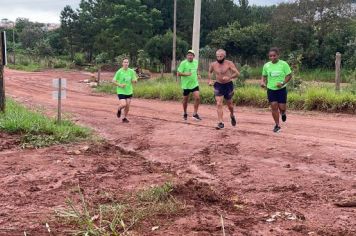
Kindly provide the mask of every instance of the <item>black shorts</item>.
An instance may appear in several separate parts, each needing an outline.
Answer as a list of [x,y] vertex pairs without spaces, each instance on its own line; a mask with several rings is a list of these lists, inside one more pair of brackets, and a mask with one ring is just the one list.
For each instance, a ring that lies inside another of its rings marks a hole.
[[133,95],[132,94],[130,95],[118,94],[118,97],[120,100],[125,99],[131,99]]
[[283,88],[278,90],[274,90],[268,89],[267,91],[268,99],[270,103],[275,102],[281,103],[282,104],[286,104],[287,102],[287,89],[285,88]]
[[191,93],[193,93],[197,91],[199,91],[199,86],[196,87],[192,89],[183,89],[183,96],[187,96]]
[[227,100],[231,100],[234,94],[234,86],[232,80],[231,82],[224,84],[218,83],[220,82],[215,82],[214,85],[214,95],[217,96],[225,96],[223,97]]

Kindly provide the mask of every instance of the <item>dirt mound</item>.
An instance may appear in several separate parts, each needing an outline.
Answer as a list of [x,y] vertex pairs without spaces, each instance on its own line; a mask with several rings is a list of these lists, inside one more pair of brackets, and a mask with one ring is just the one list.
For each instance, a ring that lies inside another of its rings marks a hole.
[[7,150],[14,148],[18,146],[19,146],[20,142],[20,136],[18,135],[11,135],[1,132],[0,133],[0,151]]
[[176,196],[178,196],[185,199],[186,200],[190,200],[196,202],[196,204],[223,204],[230,203],[225,196],[224,196],[216,190],[211,187],[208,183],[201,182],[195,179],[191,179],[186,182],[182,184],[175,186],[173,193]]

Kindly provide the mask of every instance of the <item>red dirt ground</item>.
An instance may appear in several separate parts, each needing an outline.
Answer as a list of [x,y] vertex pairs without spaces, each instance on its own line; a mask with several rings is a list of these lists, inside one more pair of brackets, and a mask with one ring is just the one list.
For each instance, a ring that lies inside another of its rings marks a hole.
[[[94,93],[85,84],[77,82],[90,78],[88,73],[71,71],[49,71],[34,73],[5,70],[7,95],[31,107],[42,107],[49,114],[55,114],[56,102],[51,98],[52,78],[68,78],[68,98],[62,103],[66,116],[79,123],[90,127],[107,140],[103,145],[89,143],[90,149],[74,156],[70,150],[78,150],[87,143],[56,146],[37,150],[20,150],[17,146],[19,137],[0,134],[0,235],[23,235],[24,230],[29,235],[46,235],[45,221],[50,223],[56,235],[66,235],[58,224],[53,223],[53,211],[64,204],[66,198],[71,196],[73,188],[80,184],[86,197],[100,201],[100,192],[106,192],[118,197],[122,192],[133,191],[155,184],[172,181],[176,184],[175,195],[187,202],[187,211],[183,214],[173,216],[168,220],[160,220],[160,229],[151,233],[151,227],[140,227],[135,235],[222,235],[220,215],[224,217],[226,235],[356,235],[356,207],[342,208],[334,206],[335,202],[356,198],[356,117],[352,115],[328,114],[313,112],[289,112],[288,122],[282,126],[282,132],[278,134],[271,133],[273,122],[268,110],[237,107],[238,127],[232,128],[226,119],[226,129],[218,131],[213,128],[216,122],[216,111],[214,106],[201,106],[200,112],[203,122],[181,121],[181,103],[134,99],[129,117],[131,124],[122,124],[116,117],[117,100],[115,96]],[[280,212],[275,221],[266,222],[275,212]],[[296,219],[288,220],[284,212],[290,212]],[[104,74],[108,80],[113,74]]]

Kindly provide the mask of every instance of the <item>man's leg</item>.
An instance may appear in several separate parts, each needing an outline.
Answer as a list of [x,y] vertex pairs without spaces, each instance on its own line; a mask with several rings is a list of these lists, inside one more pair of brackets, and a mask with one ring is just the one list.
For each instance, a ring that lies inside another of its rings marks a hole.
[[184,114],[187,114],[187,109],[189,97],[189,93],[188,95],[183,96],[183,106]]
[[193,116],[194,115],[198,113],[198,109],[200,104],[200,93],[199,91],[195,91],[194,93],[193,91],[194,103],[194,112]]
[[125,107],[124,114],[124,118],[126,118],[128,114],[130,106],[131,100],[129,97],[128,99],[126,99],[124,100],[126,104]]
[[218,121],[219,123],[223,123],[223,96],[217,96],[215,97],[217,106]]
[[276,125],[279,126],[279,107],[278,102],[271,102],[272,115]]
[[236,126],[237,123],[236,118],[234,115],[234,109],[233,100],[231,99],[227,100],[226,101],[227,105],[230,112],[231,125],[234,126]]
[[230,112],[230,116],[233,117],[234,115],[234,107],[232,99],[228,100],[226,100],[226,103],[228,108]]
[[126,106],[126,102],[125,100],[127,99],[120,99],[119,101],[119,105],[117,113],[117,117],[119,118],[121,117],[122,109],[124,109]]

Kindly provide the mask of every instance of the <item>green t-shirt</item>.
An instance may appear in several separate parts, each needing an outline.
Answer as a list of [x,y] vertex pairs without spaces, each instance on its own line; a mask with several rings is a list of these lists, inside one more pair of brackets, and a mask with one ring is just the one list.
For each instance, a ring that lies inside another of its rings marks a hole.
[[292,73],[290,67],[287,62],[283,61],[284,60],[280,60],[276,63],[269,62],[265,64],[263,68],[262,75],[263,76],[267,77],[267,88],[273,90],[277,90],[282,89],[277,87],[277,83],[280,82],[284,82],[286,76]]
[[198,85],[199,87],[198,78],[198,62],[197,60],[193,60],[192,62],[187,61],[189,60],[185,60],[181,62],[178,68],[178,72],[182,73],[186,73],[190,72],[192,74],[189,76],[181,76],[181,85],[182,89],[192,89],[197,87]]
[[120,68],[116,73],[114,77],[114,79],[117,83],[126,85],[124,88],[117,86],[117,94],[127,95],[131,95],[133,94],[133,90],[132,81],[138,79],[134,70],[129,68],[126,70],[125,70],[122,68]]

